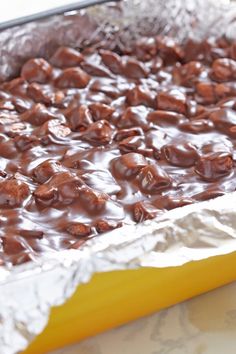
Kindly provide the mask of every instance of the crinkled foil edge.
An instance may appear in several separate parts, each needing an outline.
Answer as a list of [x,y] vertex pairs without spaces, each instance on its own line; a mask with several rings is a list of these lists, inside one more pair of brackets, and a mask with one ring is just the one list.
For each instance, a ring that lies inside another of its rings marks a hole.
[[[191,261],[195,261],[236,251],[236,192],[215,199],[187,206],[169,211],[159,218],[136,225],[128,225],[88,241],[81,249],[47,253],[37,261],[7,269],[0,266],[0,354],[14,354],[24,349],[37,334],[41,333],[47,324],[51,308],[63,304],[73,293],[79,284],[88,282],[94,273],[143,267],[176,267]],[[0,33],[0,41],[3,45],[0,50],[0,77],[3,79],[16,73],[20,65],[26,58],[40,53],[46,56],[59,45],[65,44],[77,47],[100,41],[105,37],[108,43],[120,45],[125,42],[130,42],[145,31],[149,33],[174,33],[182,41],[191,31],[192,37],[203,38],[207,35],[225,35],[235,37],[235,13],[229,5],[209,5],[209,1],[199,0],[195,1],[157,0],[140,1],[136,0],[127,0],[121,7],[116,5],[95,7],[76,15],[55,16],[50,20],[29,24]],[[47,43],[42,44],[41,40],[50,28],[55,30],[47,35]],[[9,37],[16,38],[13,42]]]

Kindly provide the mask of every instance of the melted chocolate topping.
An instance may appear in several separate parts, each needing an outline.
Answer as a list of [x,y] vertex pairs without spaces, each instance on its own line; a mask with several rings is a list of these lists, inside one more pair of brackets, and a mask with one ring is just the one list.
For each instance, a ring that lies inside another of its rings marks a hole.
[[45,251],[78,248],[88,238],[126,224],[151,219],[167,210],[216,197],[235,190],[236,87],[235,80],[236,76],[235,45],[224,40],[195,43],[190,41],[182,46],[169,37],[141,38],[134,47],[132,52],[121,55],[108,50],[91,48],[81,52],[71,48],[62,47],[57,50],[49,61],[42,58],[29,59],[23,66],[20,77],[0,85],[0,264],[18,264],[26,261]]

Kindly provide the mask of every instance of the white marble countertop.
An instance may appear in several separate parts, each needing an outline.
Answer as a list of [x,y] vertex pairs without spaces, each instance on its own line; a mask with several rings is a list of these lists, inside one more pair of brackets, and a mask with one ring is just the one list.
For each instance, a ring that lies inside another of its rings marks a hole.
[[223,354],[236,354],[236,283],[229,285],[200,296],[147,317],[89,339],[82,342],[76,345],[65,348],[52,353],[55,354]]

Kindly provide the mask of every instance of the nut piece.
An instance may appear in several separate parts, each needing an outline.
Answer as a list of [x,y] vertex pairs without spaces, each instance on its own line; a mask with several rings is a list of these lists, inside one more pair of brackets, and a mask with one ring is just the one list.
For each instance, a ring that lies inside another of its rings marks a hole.
[[128,128],[136,126],[140,127],[143,129],[147,129],[148,127],[147,119],[146,119],[149,112],[149,111],[146,107],[141,105],[142,106],[129,107],[127,108],[121,117],[118,123],[119,127],[126,128]]
[[70,127],[72,131],[83,130],[90,126],[93,122],[91,114],[87,106],[86,105],[82,105],[80,106],[75,108],[70,111],[66,116],[69,126]]
[[40,103],[36,103],[32,108],[21,115],[21,120],[24,121],[28,122],[36,126],[39,126],[52,119],[63,118],[64,118],[62,115],[54,113],[45,107],[46,106]]
[[139,79],[147,77],[148,73],[148,71],[146,67],[141,63],[135,59],[131,58],[130,58],[126,60],[126,61],[123,68],[123,73],[126,77],[134,79]]
[[164,127],[180,124],[179,123],[184,120],[184,116],[180,114],[175,112],[158,110],[156,111],[154,111],[148,114],[147,119],[148,121],[153,123],[159,126]]
[[142,168],[140,172],[137,177],[138,182],[141,190],[145,193],[152,194],[158,193],[163,190],[168,189],[171,185],[171,179],[167,173],[160,167],[157,164],[153,165],[155,164],[151,165],[147,165],[146,167]]
[[236,138],[236,114],[235,110],[228,108],[223,108],[215,111],[210,114],[209,119],[209,120],[213,122],[214,126],[220,131],[232,137],[232,138]]
[[139,85],[131,89],[127,92],[126,99],[127,103],[131,105],[132,106],[144,105],[146,106],[153,107],[154,105],[154,98],[151,92],[152,91],[150,91]]
[[196,61],[192,61],[188,63],[183,65],[179,65],[174,68],[173,73],[173,77],[174,81],[177,85],[189,87],[193,86],[195,83],[199,78],[204,69],[203,65],[200,62]]
[[37,187],[34,193],[34,195],[37,201],[46,206],[53,205],[67,205],[71,204],[73,201],[79,197],[80,191],[84,183],[80,178],[69,172],[57,172],[45,183]]
[[137,58],[142,61],[148,61],[153,58],[156,54],[157,52],[157,48],[155,38],[151,37],[142,37],[136,41],[134,49],[134,52]]
[[21,72],[21,77],[30,82],[46,83],[51,77],[52,73],[52,68],[51,66],[45,59],[41,58],[37,58],[35,59],[31,59],[26,62],[23,66]]
[[65,97],[63,92],[61,91],[54,91],[51,87],[44,85],[45,86],[36,83],[32,83],[27,87],[27,92],[30,98],[31,98],[36,102],[43,103],[46,105],[54,105],[56,106],[61,105]]
[[88,225],[83,223],[77,222],[78,223],[73,223],[68,226],[67,229],[68,233],[72,235],[72,236],[79,237],[85,237],[90,235],[91,233],[91,227]]
[[198,158],[198,153],[195,147],[190,143],[186,142],[186,143],[179,144],[181,143],[172,144],[168,144],[162,147],[161,151],[167,161],[171,164],[175,166],[184,167],[189,167],[193,166],[196,162]]
[[128,179],[133,177],[138,174],[141,169],[147,165],[147,161],[143,155],[136,153],[132,152],[121,156],[113,160],[113,168],[115,176],[115,177]]
[[88,84],[90,80],[90,77],[86,72],[79,68],[68,68],[63,71],[55,81],[55,85],[60,88],[85,88]]
[[225,81],[232,81],[236,79],[236,61],[232,59],[225,58],[221,58],[215,60],[212,65],[212,74],[214,80],[222,82]]
[[228,175],[232,172],[233,166],[233,161],[232,157],[229,153],[225,152],[215,152],[217,153],[208,154],[202,157],[198,161],[195,167],[195,171],[203,180],[210,181],[216,181],[221,178]]
[[50,60],[51,63],[57,67],[62,68],[74,67],[80,64],[84,59],[83,55],[76,50],[72,48],[68,47],[59,47],[53,55]]
[[109,220],[104,220],[102,219],[97,221],[95,226],[98,233],[102,233],[113,230],[114,229],[122,226],[122,223]]
[[115,109],[105,104],[98,102],[94,102],[96,103],[91,103],[89,106],[90,111],[91,111],[93,118],[95,121],[103,119],[105,119],[109,120],[109,119],[112,115],[114,113]]
[[143,134],[143,132],[141,128],[137,127],[133,128],[127,129],[121,129],[116,133],[115,138],[114,136],[115,141],[120,141],[129,137],[138,136],[142,136]]
[[95,215],[100,212],[104,210],[106,206],[106,202],[109,200],[109,196],[106,194],[102,192],[100,192],[86,186],[87,187],[82,188],[80,196],[80,201],[82,204],[83,208],[84,208],[91,213]]
[[59,172],[61,172],[66,169],[57,161],[56,160],[48,159],[41,163],[33,169],[33,176],[36,181],[41,184],[44,183],[56,173]]
[[157,108],[161,110],[167,110],[177,112],[185,115],[187,112],[187,102],[185,94],[184,94],[180,91],[176,89],[171,89],[171,90],[164,92],[162,92],[158,93],[157,98]]
[[7,179],[9,180],[4,180],[0,182],[0,206],[3,207],[9,207],[11,208],[20,207],[25,199],[29,196],[30,192],[29,188],[27,184],[17,179]]
[[187,121],[183,122],[179,124],[178,128],[183,131],[186,132],[194,134],[205,133],[207,133],[213,130],[214,128],[214,126],[212,122],[206,119],[195,119],[197,120]]
[[50,141],[53,142],[55,137],[57,139],[62,139],[67,137],[71,132],[70,128],[61,123],[61,121],[57,119],[51,119],[43,124],[43,125],[35,130],[35,135],[43,138],[42,139],[43,144],[47,145]]
[[155,218],[160,212],[161,214],[161,210],[157,208],[149,202],[147,201],[139,201],[141,202],[136,202],[133,206],[133,217],[136,222],[142,222],[146,220]]
[[100,54],[103,62],[109,69],[109,70],[115,74],[121,74],[123,68],[122,61],[121,57],[117,54],[113,52],[106,50],[100,50]]
[[83,133],[82,138],[85,140],[95,144],[106,144],[110,143],[114,134],[114,131],[112,127],[108,121],[104,120],[100,120],[96,122],[91,124],[85,132]]

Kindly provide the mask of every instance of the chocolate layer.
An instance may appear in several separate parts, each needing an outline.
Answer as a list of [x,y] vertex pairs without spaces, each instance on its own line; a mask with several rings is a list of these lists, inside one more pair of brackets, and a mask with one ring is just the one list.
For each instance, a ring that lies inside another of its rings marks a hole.
[[71,48],[59,48],[48,62],[42,58],[32,58],[24,64],[19,77],[0,85],[0,239],[1,249],[0,264],[18,264],[28,260],[45,251],[80,247],[88,238],[121,226],[126,223],[134,223],[153,218],[167,210],[216,197],[236,189],[235,170],[236,106],[236,63],[234,55],[235,44],[222,39],[213,41],[180,45],[170,38],[160,36],[153,38],[141,38],[130,52],[117,53],[108,50],[89,48],[81,52]]

